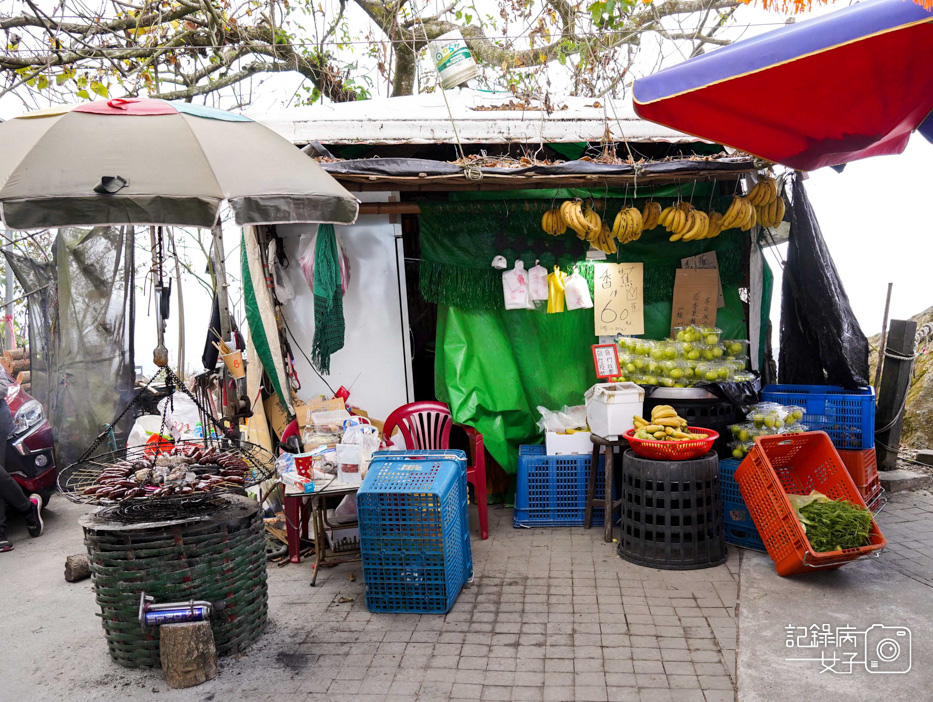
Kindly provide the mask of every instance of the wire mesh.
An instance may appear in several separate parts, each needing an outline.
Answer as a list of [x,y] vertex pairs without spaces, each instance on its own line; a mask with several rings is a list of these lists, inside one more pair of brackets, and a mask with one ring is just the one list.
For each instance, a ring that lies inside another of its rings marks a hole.
[[170,444],[166,442],[101,453],[67,466],[58,476],[58,490],[70,501],[83,504],[110,505],[172,499],[192,500],[198,497],[240,491],[269,479],[275,471],[273,454],[261,447],[248,442],[223,439],[198,439]]

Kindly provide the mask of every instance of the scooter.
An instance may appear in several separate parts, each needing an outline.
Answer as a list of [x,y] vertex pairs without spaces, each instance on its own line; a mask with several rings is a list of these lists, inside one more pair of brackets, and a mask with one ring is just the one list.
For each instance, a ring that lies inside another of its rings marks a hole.
[[52,429],[39,402],[25,391],[12,378],[6,400],[12,414],[14,426],[12,433],[7,437],[6,454],[6,470],[27,496],[33,493],[40,495],[45,506],[56,489],[57,468],[54,451]]

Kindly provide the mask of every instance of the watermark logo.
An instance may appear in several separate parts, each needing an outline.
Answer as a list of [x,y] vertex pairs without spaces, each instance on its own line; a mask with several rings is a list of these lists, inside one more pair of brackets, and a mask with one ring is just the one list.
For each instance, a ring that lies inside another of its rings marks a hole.
[[786,661],[818,662],[821,666],[820,673],[830,673],[842,675],[850,675],[857,670],[863,669],[872,674],[907,674],[912,667],[911,632],[907,627],[875,624],[863,630],[849,626],[834,627],[828,624],[807,626],[785,625],[785,647],[800,652],[801,657],[788,657]]

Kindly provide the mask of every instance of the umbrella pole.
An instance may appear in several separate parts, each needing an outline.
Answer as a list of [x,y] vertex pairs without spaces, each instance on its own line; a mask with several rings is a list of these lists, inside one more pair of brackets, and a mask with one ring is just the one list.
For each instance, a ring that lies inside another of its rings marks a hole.
[[[218,299],[221,332],[224,342],[231,341],[232,327],[229,310],[228,285],[225,267],[225,258],[221,226],[217,223],[212,229],[212,263]],[[224,416],[230,420],[231,429],[235,431],[236,423],[235,419],[239,409],[239,381],[231,378],[224,369]],[[231,386],[235,390],[231,393]],[[228,382],[232,379],[233,383]]]

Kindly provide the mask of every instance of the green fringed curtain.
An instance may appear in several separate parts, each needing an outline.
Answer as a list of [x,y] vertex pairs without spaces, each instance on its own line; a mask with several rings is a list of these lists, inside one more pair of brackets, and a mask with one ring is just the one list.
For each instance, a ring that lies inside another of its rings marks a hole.
[[[501,254],[511,267],[519,258],[528,269],[538,261],[549,270],[557,264],[568,273],[574,263],[579,263],[580,271],[592,281],[592,264],[585,261],[588,244],[578,239],[572,231],[553,238],[541,230],[540,219],[552,202],[539,201],[505,201],[422,203],[419,221],[422,255],[420,270],[420,292],[427,301],[472,310],[502,310],[501,272],[491,268],[491,260]],[[662,227],[644,234],[638,241],[619,247],[619,252],[606,260],[619,262],[638,261],[644,262],[645,305],[671,301],[676,271],[682,258],[709,251],[716,251],[723,287],[736,288],[743,282],[747,235],[736,230],[727,231],[714,239],[672,244]],[[623,199],[601,201],[602,215],[612,220],[623,204]],[[731,199],[713,199],[713,205],[722,211]],[[669,198],[661,198],[662,206],[673,201]]]

